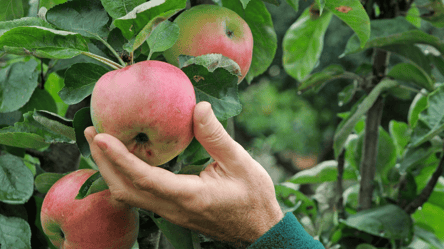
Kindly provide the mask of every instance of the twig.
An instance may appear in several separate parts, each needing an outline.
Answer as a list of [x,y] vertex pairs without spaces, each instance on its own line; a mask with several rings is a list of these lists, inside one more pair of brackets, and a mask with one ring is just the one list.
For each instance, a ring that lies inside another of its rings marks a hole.
[[444,152],[441,158],[441,159],[437,168],[428,182],[426,186],[417,197],[404,208],[404,209],[408,214],[412,214],[413,213],[426,202],[432,193],[434,188],[436,185],[438,181],[440,176],[443,174],[444,170]]
[[339,156],[338,159],[338,166],[337,185],[337,194],[339,197],[337,204],[337,209],[339,217],[340,218],[344,219],[345,218],[345,214],[343,204],[343,177],[345,158],[345,150],[343,150]]

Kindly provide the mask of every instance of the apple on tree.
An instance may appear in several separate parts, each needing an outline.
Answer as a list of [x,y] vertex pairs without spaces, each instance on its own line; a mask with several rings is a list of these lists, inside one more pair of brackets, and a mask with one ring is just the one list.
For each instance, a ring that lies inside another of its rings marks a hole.
[[88,248],[101,249],[131,249],[137,238],[139,230],[139,214],[137,209],[113,199],[109,190],[105,190],[97,193],[92,194],[83,199],[75,199],[83,183],[92,175],[98,171],[90,169],[82,169],[70,173],[61,178],[50,188],[43,201],[41,213],[41,221],[44,232],[53,244],[58,248],[71,249],[75,248],[80,249]]
[[178,68],[165,62],[157,61],[142,61],[124,68],[106,73],[99,79],[94,88],[91,99],[91,116],[94,126],[99,133],[107,133],[117,138],[125,144],[129,151],[152,166],[156,166],[166,163],[182,152],[190,143],[194,137],[193,130],[193,115],[196,99],[193,85],[185,73]]
[[235,12],[227,8],[215,5],[204,5],[195,6],[181,13],[174,21],[180,27],[180,32],[179,37],[174,45],[163,53],[166,60],[177,67],[179,64],[178,57],[181,55],[200,56],[206,54],[217,53],[229,58],[237,63],[242,71],[238,81],[239,84],[248,72],[251,64],[253,51],[253,38],[252,33],[247,23]]

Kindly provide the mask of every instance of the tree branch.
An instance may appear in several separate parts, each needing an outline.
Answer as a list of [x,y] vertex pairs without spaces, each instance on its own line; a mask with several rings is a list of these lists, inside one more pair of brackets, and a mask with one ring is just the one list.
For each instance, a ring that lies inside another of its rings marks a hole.
[[426,186],[416,198],[403,209],[409,214],[412,214],[427,201],[432,193],[434,188],[436,185],[438,181],[440,176],[443,174],[444,170],[444,152],[441,158],[441,159],[437,168],[428,182]]
[[339,217],[340,218],[345,218],[345,214],[343,204],[343,176],[345,160],[345,150],[343,150],[339,156],[338,159],[338,167],[337,186],[337,194],[339,197],[337,204],[337,209]]

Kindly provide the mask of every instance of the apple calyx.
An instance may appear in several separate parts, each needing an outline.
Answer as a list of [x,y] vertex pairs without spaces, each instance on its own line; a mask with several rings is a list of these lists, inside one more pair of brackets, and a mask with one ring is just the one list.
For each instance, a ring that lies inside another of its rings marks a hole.
[[149,138],[147,134],[145,133],[139,133],[134,137],[136,138],[134,138],[137,143],[139,144],[143,144],[148,142],[149,140]]

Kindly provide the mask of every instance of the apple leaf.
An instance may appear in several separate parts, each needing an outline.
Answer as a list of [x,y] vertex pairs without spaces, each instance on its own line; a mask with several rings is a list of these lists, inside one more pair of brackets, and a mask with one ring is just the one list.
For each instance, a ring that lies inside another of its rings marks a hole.
[[27,62],[18,62],[8,66],[0,69],[0,112],[10,112],[15,111],[26,104],[30,99],[34,91],[38,84],[38,74],[37,67],[38,63],[32,59]]
[[299,0],[286,0],[289,5],[297,12],[299,11]]
[[39,18],[35,17],[24,17],[24,18],[8,21],[0,22],[0,36],[7,31],[11,29],[16,27],[27,26],[39,26],[49,28],[53,28],[53,26],[47,22]]
[[183,164],[182,169],[180,173],[184,173],[185,171],[189,173],[191,172],[187,168],[187,166],[191,166],[198,165],[197,170],[199,170],[191,173],[198,173],[202,170],[202,166],[201,165],[205,164],[211,157],[208,153],[198,141],[194,138],[190,144],[179,156],[177,160],[177,161],[182,163]]
[[238,84],[238,77],[230,72],[234,70],[235,73],[239,66],[232,60],[221,55],[215,54],[210,54],[196,57],[179,55],[179,62],[180,66],[192,83],[194,87],[196,95],[196,102],[205,101],[209,102],[212,106],[214,112],[219,121],[227,120],[229,118],[238,115],[241,111],[242,107],[239,100],[237,82]]
[[360,42],[360,47],[364,47],[366,43],[370,36],[370,19],[366,11],[359,0],[331,0],[327,1],[323,0],[317,0],[317,2],[324,2],[326,8],[336,16],[347,24],[356,34],[359,38]]
[[146,2],[146,0],[134,0],[130,1],[124,0],[101,0],[101,2],[107,12],[111,17],[116,19],[126,15],[137,6]]
[[280,5],[280,1],[278,0],[263,0],[261,1],[266,2],[272,4],[276,6],[279,6]]
[[27,202],[32,195],[34,190],[34,178],[32,173],[30,169],[24,164],[23,159],[13,155],[9,154],[4,155],[0,156],[0,179],[2,179],[2,184],[0,184],[0,201],[5,203],[12,204],[22,204]]
[[164,236],[165,236],[175,249],[193,249],[198,248],[193,245],[192,231],[172,223],[157,215],[152,212],[141,209],[139,210],[149,215],[150,217],[161,231]]
[[45,194],[49,191],[53,184],[55,183],[64,176],[64,174],[48,172],[44,172],[46,173],[39,174],[35,179],[35,186],[38,192]]
[[170,48],[174,45],[177,40],[179,36],[179,26],[175,23],[165,20],[156,26],[147,38],[147,42],[149,46],[150,50],[148,57],[148,61],[154,52],[162,52]]
[[150,35],[151,33],[159,24],[168,19],[179,11],[181,9],[174,9],[176,10],[171,10],[166,12],[159,15],[154,18],[149,22],[143,28],[137,35],[132,46],[132,49],[129,51],[131,52],[135,50],[143,44],[147,39]]
[[31,229],[28,223],[24,219],[16,217],[7,217],[0,214],[0,245],[5,248],[30,249],[31,247]]
[[316,3],[319,9],[319,15],[322,15],[323,11],[324,8],[326,3],[325,4],[325,0],[315,0]]
[[287,182],[284,182],[280,184],[275,186],[276,197],[280,205],[283,209],[284,213],[288,212],[292,212],[296,215],[301,213],[309,217],[313,221],[315,220],[318,212],[317,207],[313,199],[308,197],[298,190],[292,184]]
[[392,52],[407,59],[409,62],[425,72],[427,74],[431,74],[432,69],[431,67],[429,58],[415,45],[411,44],[398,44],[396,45],[391,45],[382,47],[381,49]]
[[431,245],[439,249],[444,249],[444,245],[437,237],[433,232],[416,225],[415,224],[414,231],[415,236],[416,236],[425,241]]
[[350,216],[345,220],[340,222],[348,226],[383,238],[403,240],[407,238],[411,238],[413,234],[413,227],[412,220],[406,212],[397,205],[390,204],[382,206],[362,211]]
[[90,150],[89,145],[84,135],[84,130],[88,127],[93,125],[91,118],[90,112],[90,108],[89,107],[85,107],[78,111],[76,113],[74,117],[73,124],[75,130],[76,142],[77,145],[80,151],[84,157],[89,157],[91,154]]
[[283,65],[286,72],[298,81],[302,81],[312,71],[319,59],[323,49],[324,39],[325,32],[329,24],[333,14],[329,11],[325,11],[322,16],[313,17],[309,6],[303,13],[296,22],[292,24],[288,30],[287,30],[283,40]]
[[35,110],[43,110],[55,113],[59,112],[58,111],[58,110],[56,102],[49,92],[44,89],[40,89],[39,87],[35,88],[33,93],[29,101],[21,108],[18,110],[22,113],[24,113]]
[[435,136],[441,133],[444,129],[444,119],[443,121],[444,114],[442,111],[444,108],[444,86],[441,86],[427,96],[427,100],[428,106],[419,114],[419,118],[413,131],[411,142],[412,142],[412,146],[417,146],[425,142],[431,140]]
[[114,20],[114,25],[119,28],[122,32],[123,36],[129,40],[137,35],[152,19],[161,14],[173,10],[184,9],[186,6],[186,0],[173,0],[169,1],[163,0],[158,0],[156,1],[152,1],[146,2],[136,7],[126,15]]
[[71,58],[80,54],[83,52],[88,52],[88,47],[84,38],[79,34],[40,27],[16,27],[4,33],[0,38],[0,53],[3,49],[4,52],[21,55],[33,55],[42,58],[67,59]]
[[409,82],[413,83],[418,86],[426,89],[429,91],[434,91],[434,82],[431,77],[431,76],[426,73],[423,69],[413,64],[407,63],[399,63],[394,66],[391,69],[388,73],[387,76],[397,80]]
[[419,118],[419,114],[425,109],[427,108],[427,91],[423,90],[417,94],[413,100],[410,106],[407,118],[408,120],[409,125],[413,128],[415,127],[417,122]]
[[[61,134],[57,131],[56,132],[50,129],[58,130],[57,125],[48,128],[39,122],[44,123],[49,120],[35,111],[26,113],[23,115],[24,119],[22,122],[18,122],[11,126],[0,129],[0,144],[2,144],[22,148],[26,148],[41,149],[46,147],[52,143],[75,143],[75,140],[71,139],[73,133],[68,132],[68,137]],[[66,125],[61,124],[62,130],[67,130]],[[40,122],[36,121],[35,116]],[[50,125],[50,122],[44,125]]]
[[[325,161],[309,169],[301,171],[297,173],[287,181],[296,184],[319,183],[335,181],[337,180],[337,171],[338,173],[337,166],[337,161],[333,160]],[[356,179],[357,177],[354,169],[350,168],[345,168],[344,171],[343,179]]]
[[109,70],[99,65],[91,63],[78,63],[71,66],[65,73],[65,77],[64,81],[65,85],[58,94],[64,102],[69,105],[76,104],[80,102],[85,98],[91,94],[96,83],[103,75],[109,71]]
[[20,18],[24,16],[25,15],[23,3],[22,1],[12,0],[4,0],[0,1],[0,21],[10,20]]
[[244,9],[246,8],[248,4],[251,0],[240,0],[240,2],[241,2]]
[[351,36],[347,43],[345,50],[341,56],[341,57],[349,54],[360,52],[369,48],[378,47],[382,47],[390,45],[407,44],[414,44],[418,43],[431,45],[444,54],[444,43],[437,37],[428,34],[418,29],[402,17],[398,17],[393,19],[383,19],[371,21],[371,33],[370,38],[363,48],[360,45],[359,38],[355,35]]
[[82,199],[86,197],[91,194],[92,194],[108,189],[108,187],[106,183],[102,177],[99,171],[89,177],[83,184],[80,188],[78,194],[75,198],[76,199]]
[[42,110],[39,110],[34,112],[33,118],[48,129],[58,134],[60,134],[75,141],[75,133],[73,127],[72,120],[69,120],[54,113]]
[[334,138],[334,146],[335,158],[337,158],[341,152],[349,135],[352,131],[356,124],[361,118],[373,105],[376,100],[382,92],[398,85],[398,82],[388,79],[383,79],[369,94],[362,102],[353,109],[351,114],[345,119],[341,122],[337,128]]
[[248,73],[245,78],[248,82],[252,82],[253,78],[261,74],[266,71],[272,62],[276,52],[277,46],[277,36],[274,29],[271,16],[263,2],[259,1],[252,1],[248,3],[248,6],[244,9],[242,5],[239,1],[227,0],[222,0],[223,6],[228,8],[234,11],[246,21],[250,28],[253,36],[254,45],[252,62]]
[[431,23],[434,26],[439,28],[443,28],[444,26],[444,5],[442,1],[438,0],[434,0],[429,4],[430,13],[425,14],[420,16],[422,19],[427,21]]
[[82,36],[90,38],[96,38],[100,37],[103,38],[107,36],[109,32],[107,26],[109,19],[108,15],[99,1],[81,0],[74,0],[52,7],[46,14],[46,20],[60,29],[70,31],[81,34]]
[[319,87],[323,84],[329,81],[341,78],[344,74],[345,70],[341,65],[338,65],[334,64],[327,67],[321,71],[313,74],[308,77],[298,86],[298,90],[302,91],[307,90],[313,87]]

